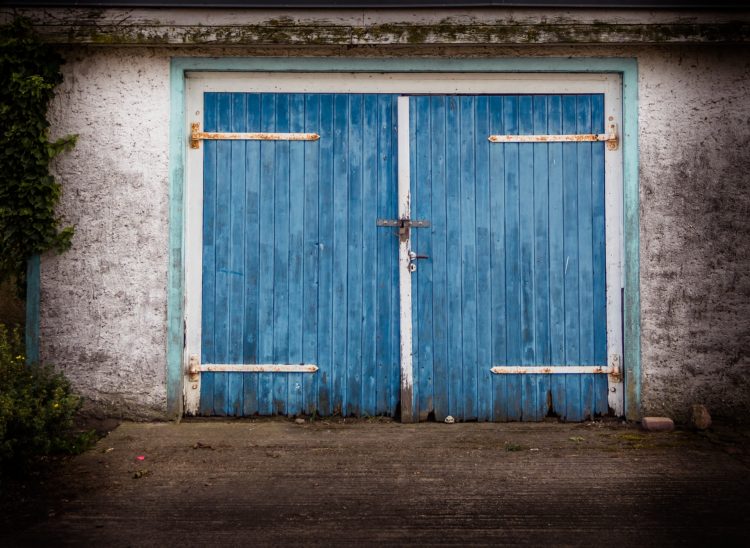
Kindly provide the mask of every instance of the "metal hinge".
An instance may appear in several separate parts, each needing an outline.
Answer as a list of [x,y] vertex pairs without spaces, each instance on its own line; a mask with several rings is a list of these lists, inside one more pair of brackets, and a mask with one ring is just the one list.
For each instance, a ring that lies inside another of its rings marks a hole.
[[191,382],[197,382],[200,378],[200,360],[198,355],[194,354],[189,356],[188,367],[188,380]]
[[537,143],[560,142],[605,142],[608,150],[617,150],[619,144],[619,140],[617,132],[617,125],[614,123],[609,123],[608,128],[608,133],[596,134],[548,134],[526,135],[489,135],[488,140],[493,143]]
[[254,140],[277,141],[315,141],[320,139],[320,135],[316,133],[281,133],[259,132],[244,133],[230,132],[204,132],[200,131],[200,123],[196,122],[191,124],[190,143],[190,148],[195,149],[200,148],[200,140]]

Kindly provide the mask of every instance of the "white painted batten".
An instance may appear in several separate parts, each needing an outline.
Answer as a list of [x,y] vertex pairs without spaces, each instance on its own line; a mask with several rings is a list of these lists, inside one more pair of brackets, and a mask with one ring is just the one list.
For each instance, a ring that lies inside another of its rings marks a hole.
[[314,364],[306,364],[301,364],[201,364],[199,370],[202,372],[226,372],[249,373],[314,373],[318,371],[318,366]]
[[[410,251],[410,231],[407,231],[407,237],[399,237],[399,284],[400,306],[400,344],[401,414],[402,422],[411,422],[415,420],[413,402],[413,359],[412,336],[412,281],[409,267],[411,262]],[[409,105],[410,97],[398,97],[397,104],[398,134],[397,133],[398,151],[398,219],[410,219],[410,146]]]

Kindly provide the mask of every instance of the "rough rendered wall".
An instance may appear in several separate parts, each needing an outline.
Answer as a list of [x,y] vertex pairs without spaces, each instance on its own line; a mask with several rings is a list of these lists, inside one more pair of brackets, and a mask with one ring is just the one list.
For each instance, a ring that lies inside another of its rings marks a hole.
[[[745,47],[701,46],[639,47],[479,48],[402,47],[356,49],[337,47],[304,50],[304,55],[443,55],[448,56],[567,55],[637,57],[639,62],[639,98],[641,213],[641,268],[643,401],[646,413],[664,413],[683,420],[691,402],[703,402],[717,414],[739,417],[750,416],[750,261],[747,241],[750,234],[750,156],[746,151],[750,136],[750,51]],[[70,50],[60,93],[54,107],[53,121],[55,134],[78,133],[78,147],[60,161],[57,169],[64,186],[62,212],[77,228],[73,249],[61,257],[45,256],[42,268],[42,357],[63,367],[79,390],[110,413],[144,417],[163,415],[166,405],[166,280],[167,272],[169,55],[207,54],[196,50],[95,48]],[[239,49],[211,50],[212,55],[295,55],[294,49]]]
[[53,106],[52,122],[55,135],[74,133],[79,135],[75,150],[62,156],[56,167],[63,187],[62,214],[76,229],[72,249],[61,256],[44,256],[42,266],[42,359],[60,366],[87,400],[109,414],[147,417],[163,415],[166,404],[166,315],[168,184],[169,59],[143,50],[99,50],[92,54],[81,52],[66,55],[68,61],[64,68],[64,81]]
[[747,419],[750,415],[750,179],[750,49],[735,47],[695,49],[652,49],[639,56],[640,90],[641,280],[642,318],[643,400],[646,412],[671,414],[683,419],[691,402],[703,403],[720,415]]

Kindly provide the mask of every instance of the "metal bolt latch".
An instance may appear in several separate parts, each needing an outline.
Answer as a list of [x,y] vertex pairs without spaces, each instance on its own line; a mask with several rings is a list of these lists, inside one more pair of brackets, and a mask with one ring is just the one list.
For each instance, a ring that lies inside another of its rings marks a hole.
[[189,356],[188,367],[188,378],[190,382],[195,382],[199,380],[200,376],[200,363],[199,356],[195,354]]

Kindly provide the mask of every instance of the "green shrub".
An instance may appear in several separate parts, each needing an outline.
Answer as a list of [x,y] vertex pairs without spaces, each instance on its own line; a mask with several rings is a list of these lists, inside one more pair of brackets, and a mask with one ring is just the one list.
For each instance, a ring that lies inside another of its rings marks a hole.
[[91,433],[80,434],[73,431],[73,420],[82,403],[81,398],[73,394],[69,383],[65,377],[50,366],[26,364],[20,331],[16,329],[10,330],[0,323],[0,471],[4,472],[9,469],[26,468],[42,456],[54,454],[76,454],[87,448],[93,437]]

